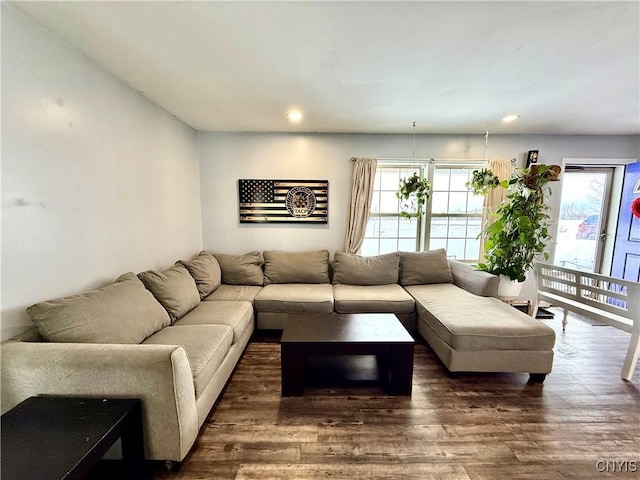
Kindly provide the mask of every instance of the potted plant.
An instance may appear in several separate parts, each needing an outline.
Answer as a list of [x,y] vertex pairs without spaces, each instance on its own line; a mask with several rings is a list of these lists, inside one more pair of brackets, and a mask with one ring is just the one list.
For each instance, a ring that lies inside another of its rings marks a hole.
[[[546,250],[546,244],[550,240],[549,229],[550,223],[549,208],[545,200],[551,192],[546,183],[557,178],[560,167],[535,164],[528,168],[516,170],[510,178],[501,182],[487,169],[475,171],[471,181],[466,184],[475,193],[486,193],[497,187],[507,188],[506,199],[494,213],[495,220],[482,231],[481,236],[485,241],[485,252],[483,261],[476,265],[478,269],[502,276],[501,285],[506,280],[519,286],[526,279],[526,275],[533,267],[533,262],[540,257],[548,260],[549,254]],[[517,292],[511,294],[499,292],[498,296],[516,296]]]
[[401,202],[400,217],[407,218],[420,217],[423,212],[423,208],[430,195],[431,186],[427,179],[414,172],[412,176],[405,178],[400,181],[400,186],[396,196]]

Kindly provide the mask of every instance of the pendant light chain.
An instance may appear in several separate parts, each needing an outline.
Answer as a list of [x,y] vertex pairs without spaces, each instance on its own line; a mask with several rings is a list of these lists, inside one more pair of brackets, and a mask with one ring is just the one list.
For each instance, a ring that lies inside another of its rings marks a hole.
[[415,159],[416,141],[416,121],[413,121],[413,145],[412,158],[414,163],[415,163]]
[[485,163],[489,164],[488,163],[488,144],[489,132],[487,128],[485,135]]

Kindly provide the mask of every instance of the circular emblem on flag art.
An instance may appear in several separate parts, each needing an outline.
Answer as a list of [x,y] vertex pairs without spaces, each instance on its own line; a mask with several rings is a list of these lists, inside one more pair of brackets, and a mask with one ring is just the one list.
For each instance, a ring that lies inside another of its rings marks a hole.
[[295,217],[307,217],[314,212],[316,205],[316,200],[315,193],[310,189],[306,187],[294,187],[288,191],[285,202],[288,212]]

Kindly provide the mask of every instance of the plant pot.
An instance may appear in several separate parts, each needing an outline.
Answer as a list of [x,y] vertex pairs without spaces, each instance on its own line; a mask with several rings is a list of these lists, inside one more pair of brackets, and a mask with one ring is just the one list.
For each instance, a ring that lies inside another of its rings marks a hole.
[[515,280],[511,280],[508,276],[504,275],[500,275],[499,278],[498,290],[497,294],[499,298],[508,299],[517,297],[520,292],[522,288],[522,283]]

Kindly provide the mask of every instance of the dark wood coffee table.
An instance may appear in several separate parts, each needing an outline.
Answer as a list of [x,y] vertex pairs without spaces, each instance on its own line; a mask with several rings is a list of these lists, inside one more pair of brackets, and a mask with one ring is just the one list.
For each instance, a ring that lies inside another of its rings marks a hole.
[[141,412],[141,403],[139,399],[114,399],[55,397],[29,397],[1,417],[1,475],[3,480],[17,480],[80,479],[85,477],[119,437],[122,444],[123,471],[119,478],[140,479],[144,477],[144,451]]
[[299,396],[303,394],[305,378],[305,366],[308,357],[313,356],[375,355],[378,361],[381,382],[388,393],[395,395],[411,395],[412,385],[414,340],[394,314],[301,314],[291,315],[286,322],[281,339],[282,396]]

